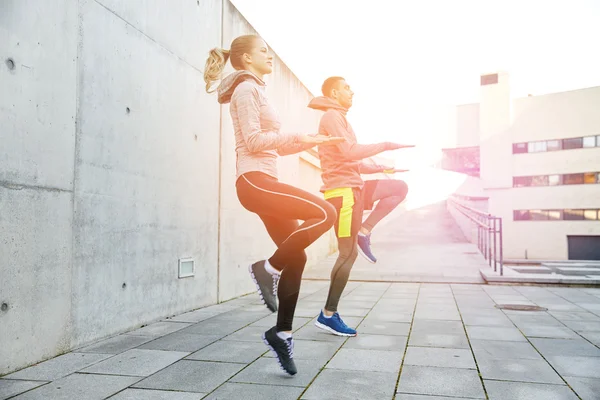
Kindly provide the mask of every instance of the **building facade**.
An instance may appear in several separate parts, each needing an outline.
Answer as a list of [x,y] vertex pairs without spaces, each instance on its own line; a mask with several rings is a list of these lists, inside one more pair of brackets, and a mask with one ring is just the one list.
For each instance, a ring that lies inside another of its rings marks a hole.
[[[491,214],[502,217],[504,228],[504,256],[509,259],[558,260],[600,260],[600,87],[512,99],[508,74],[502,72],[483,75],[481,79],[481,102],[457,107],[455,131],[457,146],[478,154],[480,164],[468,168],[478,170],[482,185],[488,199],[488,209]],[[446,160],[453,160],[446,168],[462,172],[456,158],[457,149],[444,150]]]

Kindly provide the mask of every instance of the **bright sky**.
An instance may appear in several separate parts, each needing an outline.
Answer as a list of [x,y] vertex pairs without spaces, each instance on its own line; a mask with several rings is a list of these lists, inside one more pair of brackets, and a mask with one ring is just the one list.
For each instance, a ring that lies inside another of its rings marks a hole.
[[360,141],[366,143],[387,140],[415,143],[422,148],[443,147],[448,137],[451,105],[478,102],[479,78],[482,73],[504,70],[510,72],[513,97],[536,95],[600,85],[600,0],[411,0],[231,0],[234,4],[314,95],[320,95],[321,82],[330,75],[343,75],[355,92],[354,105],[348,116]]

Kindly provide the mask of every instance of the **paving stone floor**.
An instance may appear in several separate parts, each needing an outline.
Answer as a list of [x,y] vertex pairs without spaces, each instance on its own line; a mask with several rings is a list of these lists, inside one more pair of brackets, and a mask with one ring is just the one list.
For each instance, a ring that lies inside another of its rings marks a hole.
[[[325,333],[313,325],[327,294],[327,282],[304,281],[295,321],[295,357],[299,372],[295,377],[284,376],[260,338],[260,334],[275,323],[275,315],[268,312],[254,294],[163,320],[130,332],[95,343],[0,378],[0,399],[140,400],[253,399],[379,399],[419,400],[498,399],[549,400],[600,399],[600,288],[501,286],[466,284],[372,283],[350,282],[340,306],[340,313],[349,325],[358,327],[359,336],[352,338],[342,338]],[[496,308],[497,304],[542,306],[548,311],[513,311]]]

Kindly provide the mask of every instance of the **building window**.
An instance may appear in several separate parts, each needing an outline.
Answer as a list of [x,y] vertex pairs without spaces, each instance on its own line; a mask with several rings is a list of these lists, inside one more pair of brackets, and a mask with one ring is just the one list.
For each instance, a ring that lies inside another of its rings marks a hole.
[[541,175],[539,176],[533,176],[532,179],[531,185],[534,186],[548,186],[549,184],[549,177],[546,175]]
[[531,221],[532,220],[548,220],[548,211],[546,210],[530,210]]
[[516,187],[524,187],[531,186],[531,177],[530,177],[524,176],[526,177],[513,177],[513,186]]
[[518,143],[513,143],[513,154],[546,152],[552,151],[587,148],[600,147],[600,135],[595,136],[591,136],[570,138],[541,141],[524,142]]
[[549,186],[585,184],[600,184],[600,172],[588,172],[584,173],[564,174],[529,176],[525,176],[513,177],[513,187]]
[[561,185],[562,183],[561,175],[549,175],[548,178],[548,183],[550,186]]
[[584,210],[578,209],[574,210],[564,210],[564,219],[567,220],[583,220],[584,218]]
[[563,149],[567,150],[570,149],[578,149],[583,147],[583,139],[584,138],[580,137],[579,138],[575,138],[563,139]]
[[595,221],[600,220],[600,209],[572,209],[558,210],[513,210],[513,219],[516,221],[559,221],[563,220],[568,221]]
[[481,86],[495,84],[499,83],[498,82],[498,74],[490,74],[486,75],[482,75],[480,79]]
[[562,141],[560,140],[550,140],[548,141],[547,142],[547,151],[555,151],[562,150]]
[[547,142],[545,141],[539,141],[535,142],[529,142],[528,145],[528,152],[531,153],[542,152],[546,152],[547,150]]
[[527,143],[514,143],[513,146],[513,154],[527,153],[528,149]]
[[560,210],[548,210],[548,220],[562,220],[563,216],[562,211]]
[[583,184],[584,182],[584,174],[580,173],[576,173],[578,174],[564,174],[563,177],[563,184],[567,185],[572,184]]
[[514,220],[530,220],[530,214],[528,210],[514,210],[513,214],[514,216]]
[[590,136],[588,137],[584,137],[583,140],[583,147],[585,148],[589,148],[596,147],[596,137],[594,136]]
[[593,184],[598,183],[597,180],[597,173],[585,173],[584,175],[584,179],[583,179],[585,184]]

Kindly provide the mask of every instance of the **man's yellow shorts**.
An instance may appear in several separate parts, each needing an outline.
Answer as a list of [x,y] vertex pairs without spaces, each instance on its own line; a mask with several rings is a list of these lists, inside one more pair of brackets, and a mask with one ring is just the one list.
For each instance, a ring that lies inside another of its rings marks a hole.
[[355,237],[358,233],[362,224],[363,208],[363,203],[360,189],[347,187],[348,188],[341,188],[331,189],[324,192],[324,198],[333,205],[336,209],[338,217],[335,226],[336,234],[338,238],[344,238]]

